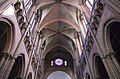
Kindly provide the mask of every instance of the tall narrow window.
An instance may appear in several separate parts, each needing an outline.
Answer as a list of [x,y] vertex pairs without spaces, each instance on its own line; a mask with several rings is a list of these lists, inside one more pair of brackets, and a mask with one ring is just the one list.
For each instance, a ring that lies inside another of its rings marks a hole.
[[63,60],[59,58],[55,60],[55,65],[56,65],[60,66],[63,65]]
[[51,61],[51,66],[53,66],[53,61]]
[[67,66],[67,61],[64,61],[64,65]]

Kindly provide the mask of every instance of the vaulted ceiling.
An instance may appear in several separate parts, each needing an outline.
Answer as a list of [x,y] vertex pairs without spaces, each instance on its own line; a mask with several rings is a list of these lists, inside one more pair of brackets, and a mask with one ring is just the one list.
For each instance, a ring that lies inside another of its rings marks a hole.
[[[52,49],[52,47],[59,46],[65,47],[68,50],[74,50],[75,43],[75,39],[74,39],[76,34],[77,33],[75,32],[80,30],[77,20],[76,12],[77,12],[79,5],[80,2],[77,0],[39,0],[39,5],[38,5],[41,10],[42,8],[42,12],[41,21],[39,25],[39,29],[42,30],[44,38],[44,41],[46,41],[46,45],[45,47],[48,51],[48,49]],[[47,50],[46,52],[48,52]]]
[[[39,0],[37,9],[38,9],[42,10],[41,19],[40,23],[39,24],[38,30],[42,32],[43,37],[43,41],[44,51],[45,62],[50,63],[50,60],[55,58],[60,57],[61,59],[61,55],[63,59],[67,59],[68,61],[69,62],[73,62],[71,64],[69,67],[74,71],[74,65],[73,60],[75,57],[76,44],[76,40],[77,32],[79,32],[81,30],[79,25],[78,23],[77,16],[78,18],[77,12],[80,8],[80,4],[83,2],[79,0]],[[46,65],[45,65],[47,69],[49,67],[47,63]]]
[[[57,53],[59,51],[65,51],[70,53],[73,58],[74,58],[75,54],[76,44],[75,37],[77,36],[77,32],[80,31],[80,25],[79,27],[77,19],[78,15],[77,17],[77,12],[80,7],[80,3],[82,3],[78,0],[39,0],[38,9],[41,9],[42,10],[42,14],[40,23],[39,24],[39,28],[37,28],[41,31],[42,31],[43,36],[44,52],[45,55],[50,52],[55,52]],[[61,52],[61,57],[62,55],[62,54],[65,55],[64,58],[66,57],[69,58],[69,57]],[[60,56],[59,54],[58,56]]]

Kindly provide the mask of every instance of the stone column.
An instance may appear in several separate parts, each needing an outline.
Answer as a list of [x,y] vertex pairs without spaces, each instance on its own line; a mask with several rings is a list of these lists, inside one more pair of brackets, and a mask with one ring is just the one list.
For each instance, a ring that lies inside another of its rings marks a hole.
[[0,79],[7,79],[7,77],[8,77],[10,72],[15,60],[10,54],[6,53],[5,55],[5,59],[4,57],[5,61],[3,61],[3,63],[0,70],[1,70],[0,77]]
[[45,75],[44,68],[44,63],[45,61],[42,57],[41,69],[41,78],[39,79],[44,79]]
[[4,75],[3,71],[4,72],[7,67],[6,67],[8,63],[9,59],[9,55],[6,51],[5,53],[4,51],[3,56],[0,63],[0,72],[1,70],[0,75],[0,79],[2,79],[3,74]]
[[0,71],[2,67],[2,66],[5,62],[7,56],[6,55],[7,52],[1,52],[0,55],[1,58],[0,63]]
[[4,72],[4,74],[2,78],[3,79],[8,79],[10,72],[12,68],[15,61],[15,59],[13,58],[11,59],[10,57],[9,63],[8,63]]
[[[109,65],[111,69],[111,72],[113,73],[109,74],[111,78],[112,77],[115,79],[119,79],[120,77],[120,67],[118,63],[115,58],[115,53],[113,52],[109,52],[109,53],[105,55],[104,60],[106,58]],[[109,70],[108,72],[110,72]]]

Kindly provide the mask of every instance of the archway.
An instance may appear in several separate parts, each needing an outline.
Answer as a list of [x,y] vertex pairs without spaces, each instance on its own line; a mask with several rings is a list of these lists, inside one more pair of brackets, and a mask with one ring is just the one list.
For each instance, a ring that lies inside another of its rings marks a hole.
[[27,79],[32,79],[32,73],[29,73]]
[[86,78],[84,79],[90,79],[90,76],[87,72],[86,74]]
[[74,79],[74,63],[73,58],[71,54],[71,53],[68,52],[65,48],[58,46],[54,48],[49,51],[46,55],[44,61],[44,68],[43,66],[44,70],[44,79],[48,79],[47,78],[52,72],[59,71],[63,71],[70,75],[72,78],[73,79]]
[[11,29],[10,25],[6,22],[4,21],[0,21],[0,60],[1,60],[4,54],[3,53],[8,50],[9,46],[10,46],[11,36]]
[[56,71],[52,73],[46,78],[49,79],[71,79],[71,77],[66,73],[62,71]]
[[100,79],[111,79],[109,77],[106,69],[100,56],[96,56],[95,59],[95,68],[96,72],[94,72],[98,75],[96,75],[97,77],[95,78]]
[[109,36],[111,37],[109,37],[113,51],[114,51],[114,54],[116,58],[120,65],[120,22],[114,22],[110,24],[109,23],[108,29],[109,27]]
[[24,63],[23,65],[24,60],[23,60],[22,56],[21,56],[17,57],[17,59],[15,61],[10,73],[8,79],[22,79],[23,71]]
[[[58,46],[54,48],[46,54],[44,64],[45,73],[46,71],[50,71],[46,69],[50,69],[54,67],[55,68],[69,67],[74,73],[74,64],[73,66],[74,63],[72,55],[64,48],[59,46]],[[60,63],[57,63],[58,62]]]

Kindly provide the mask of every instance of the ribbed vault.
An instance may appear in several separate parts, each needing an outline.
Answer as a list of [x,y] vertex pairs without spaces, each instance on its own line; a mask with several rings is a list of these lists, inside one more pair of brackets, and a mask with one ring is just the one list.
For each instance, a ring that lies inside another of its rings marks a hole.
[[[74,64],[76,62],[74,62],[76,47],[76,36],[78,31],[80,31],[80,30],[77,19],[77,15],[76,15],[79,5],[79,1],[77,0],[39,0],[39,3],[38,8],[42,10],[42,14],[40,23],[39,24],[38,30],[41,31],[43,38],[43,43],[42,41],[44,48],[43,56],[44,60],[44,74],[48,73],[52,69],[53,71],[58,69],[59,70],[67,72],[67,69],[70,69],[70,72],[75,73]],[[53,59],[53,62],[56,58],[60,58],[66,61],[67,61],[68,64],[66,68],[65,66],[59,67],[55,66],[51,66],[51,62]]]

